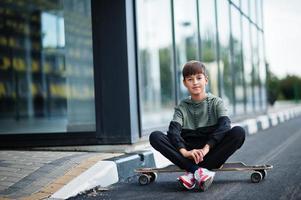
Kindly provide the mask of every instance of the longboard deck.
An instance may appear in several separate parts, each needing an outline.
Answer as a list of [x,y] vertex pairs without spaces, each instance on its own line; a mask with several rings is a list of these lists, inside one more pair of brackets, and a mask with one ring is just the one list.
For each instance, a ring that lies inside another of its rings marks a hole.
[[[247,165],[241,162],[236,162],[234,163],[226,163],[219,168],[217,169],[210,169],[213,171],[225,171],[223,172],[230,171],[252,171],[251,177],[250,177],[252,182],[254,183],[258,183],[265,178],[267,174],[267,170],[271,169],[274,167],[271,165]],[[162,168],[139,168],[134,171],[139,174],[139,176],[138,181],[140,185],[146,185],[156,180],[157,176],[157,173],[179,172],[181,172],[185,171],[174,165],[172,165]]]
[[[212,169],[212,171],[249,171],[264,170],[268,170],[273,168],[273,166],[271,165],[247,165],[241,162],[236,162],[232,163],[226,163],[219,168],[217,169]],[[156,172],[157,173],[179,172],[183,172],[184,170],[174,165],[169,165],[169,166],[162,168],[139,168],[135,170],[135,172],[140,173]]]

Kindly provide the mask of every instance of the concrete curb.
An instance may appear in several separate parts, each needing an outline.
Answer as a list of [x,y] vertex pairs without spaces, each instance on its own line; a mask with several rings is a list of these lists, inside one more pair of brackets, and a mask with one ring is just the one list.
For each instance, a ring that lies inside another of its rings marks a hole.
[[[51,196],[51,198],[56,199],[65,199],[76,195],[82,192],[90,189],[97,186],[106,187],[115,183],[125,181],[131,177],[135,175],[134,169],[144,167],[159,167],[159,168],[167,166],[172,163],[154,149],[150,147],[147,150],[139,151],[106,160],[100,161],[83,173],[70,182],[58,191]],[[301,115],[301,106],[295,108],[287,110],[283,112],[273,113],[268,114],[259,116],[253,119],[249,119],[233,124],[232,126],[238,125],[243,127],[246,131],[247,135],[252,135],[257,133],[261,130],[264,130],[270,127],[278,125],[278,124]]]
[[99,161],[87,170],[72,180],[67,184],[53,194],[51,195],[50,199],[66,199],[76,195],[80,193],[91,189],[98,186],[102,187],[106,187],[115,183],[125,181],[130,177],[133,177],[135,174],[134,169],[148,166],[149,167],[155,167],[154,154],[150,151],[142,151],[134,153],[130,154],[127,154],[117,157],[105,160]]
[[118,182],[118,176],[117,167],[115,163],[111,161],[99,161],[94,165],[90,168],[75,178],[52,195],[51,198],[60,199],[66,199],[72,196],[74,196],[81,192],[97,186],[100,185],[104,187],[105,187],[114,183]]

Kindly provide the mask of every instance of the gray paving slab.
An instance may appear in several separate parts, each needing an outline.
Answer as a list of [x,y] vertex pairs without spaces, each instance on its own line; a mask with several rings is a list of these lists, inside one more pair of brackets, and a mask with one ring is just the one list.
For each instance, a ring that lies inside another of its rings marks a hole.
[[7,188],[12,185],[14,184],[14,182],[6,181],[1,181],[0,184],[1,186],[5,186]]
[[12,168],[9,166],[5,167],[1,167],[0,165],[0,172],[3,171],[12,172],[16,172],[20,171],[21,168]]
[[17,182],[22,179],[22,178],[10,176],[6,175],[8,176],[5,176],[1,178],[1,183],[2,181],[5,182],[3,181]]
[[[8,186],[2,186],[0,183],[0,191],[2,191],[8,188]],[[0,195],[0,197],[1,197],[1,196]]]
[[10,176],[8,177],[22,178],[28,175],[26,174],[28,173],[17,173],[11,172],[1,171],[0,173],[0,177],[5,177]]
[[[28,190],[28,192],[24,192],[24,190],[19,190],[21,189],[13,186],[11,187],[10,187],[2,192],[0,190],[0,195],[1,195],[7,198],[16,199],[22,197],[29,196],[31,194]],[[17,191],[19,192],[16,192]]]
[[44,177],[38,180],[39,181],[35,181],[30,185],[33,187],[38,187],[39,189],[43,187],[48,185],[49,183],[53,182],[54,179],[52,178]]
[[0,160],[0,167],[9,167],[10,164],[5,161],[7,160]]
[[[14,163],[14,164],[9,165],[8,168],[12,169],[10,170],[7,171],[17,172],[23,171],[24,172],[31,172],[41,167],[43,165],[27,165]],[[0,170],[1,171],[5,171],[7,170]]]

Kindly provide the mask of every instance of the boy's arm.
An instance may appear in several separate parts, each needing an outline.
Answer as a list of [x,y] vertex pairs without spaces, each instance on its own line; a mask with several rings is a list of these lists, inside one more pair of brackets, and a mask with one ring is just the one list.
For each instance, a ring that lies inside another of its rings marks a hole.
[[224,116],[218,118],[217,127],[215,131],[209,135],[209,139],[207,143],[210,147],[210,149],[214,147],[216,143],[218,143],[222,140],[225,135],[226,132],[231,129],[231,122],[229,118],[230,117]]
[[174,147],[178,150],[182,148],[185,148],[184,141],[184,140],[181,136],[182,127],[181,124],[175,121],[171,121],[169,127],[168,132],[167,130],[167,135],[170,141]]

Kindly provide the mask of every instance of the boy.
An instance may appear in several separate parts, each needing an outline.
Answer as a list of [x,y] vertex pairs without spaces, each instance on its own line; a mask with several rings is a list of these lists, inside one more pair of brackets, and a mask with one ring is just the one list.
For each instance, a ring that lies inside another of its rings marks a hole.
[[204,64],[198,61],[189,61],[184,66],[182,71],[183,77],[183,83],[191,96],[181,101],[179,105],[175,108],[174,115],[166,135],[159,131],[152,132],[150,136],[150,144],[158,151],[176,165],[187,172],[177,179],[181,186],[189,190],[197,186],[201,191],[205,191],[212,183],[215,173],[209,170],[221,167],[225,162],[235,151],[241,147],[245,139],[245,133],[244,129],[238,126],[231,128],[230,121],[225,107],[222,100],[218,97],[206,92],[205,88],[208,83],[208,78]]

